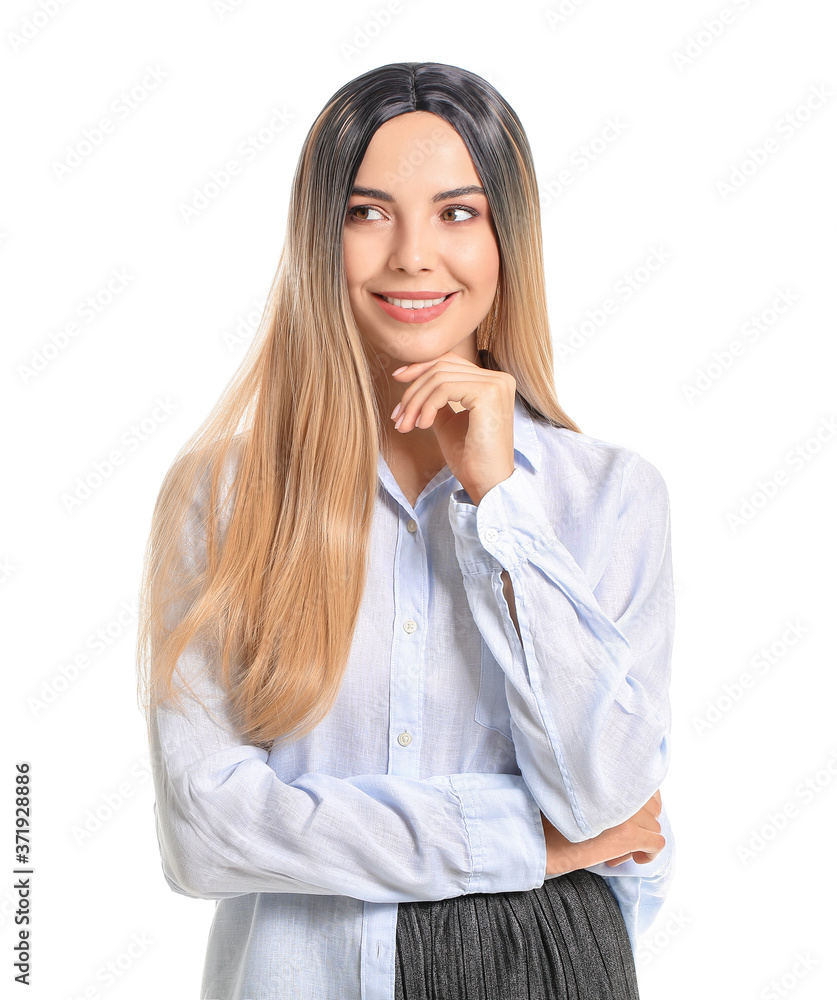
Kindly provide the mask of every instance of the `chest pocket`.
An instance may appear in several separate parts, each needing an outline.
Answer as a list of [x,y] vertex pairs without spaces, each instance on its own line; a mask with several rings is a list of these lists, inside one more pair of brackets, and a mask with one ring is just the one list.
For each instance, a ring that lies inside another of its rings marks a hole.
[[505,675],[486,642],[481,637],[481,660],[480,685],[475,714],[475,721],[484,727],[496,730],[512,742],[510,711],[505,691]]

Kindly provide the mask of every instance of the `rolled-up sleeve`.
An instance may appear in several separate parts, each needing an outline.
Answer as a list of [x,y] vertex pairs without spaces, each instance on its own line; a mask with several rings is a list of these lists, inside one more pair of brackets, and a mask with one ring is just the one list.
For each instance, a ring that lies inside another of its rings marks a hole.
[[281,781],[269,763],[267,750],[240,742],[230,728],[209,718],[196,702],[189,702],[185,713],[164,706],[155,712],[152,730],[152,768],[154,776],[156,828],[166,880],[175,892],[201,898],[217,898],[255,892],[340,894],[378,902],[440,899],[467,893],[529,890],[544,883],[546,848],[539,810],[521,775],[466,772],[419,779],[387,774],[370,774],[339,778],[323,773],[305,773],[289,783]]
[[[598,580],[591,581],[556,533],[528,472],[520,467],[484,495],[477,506],[460,490],[450,497],[449,515],[466,593],[476,625],[504,673],[513,740],[520,769],[542,812],[571,842],[587,840],[631,817],[660,786],[668,769],[670,722],[669,686],[674,620],[668,492],[659,471],[641,456],[627,451],[621,475],[614,478],[620,494],[608,518],[594,519],[583,530],[596,533],[604,567]],[[520,637],[502,590],[502,569],[510,575]]]

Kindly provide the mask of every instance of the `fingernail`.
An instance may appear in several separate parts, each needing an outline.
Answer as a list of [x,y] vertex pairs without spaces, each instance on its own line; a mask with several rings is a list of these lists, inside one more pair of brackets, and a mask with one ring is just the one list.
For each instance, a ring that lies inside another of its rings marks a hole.
[[392,373],[393,376],[398,374],[404,371],[408,366],[406,365],[399,368],[393,372]]
[[402,414],[398,419],[394,425],[395,429],[398,429],[400,425],[404,418],[404,414]]
[[401,409],[403,403],[399,402],[396,406],[392,412],[391,417],[394,420]]

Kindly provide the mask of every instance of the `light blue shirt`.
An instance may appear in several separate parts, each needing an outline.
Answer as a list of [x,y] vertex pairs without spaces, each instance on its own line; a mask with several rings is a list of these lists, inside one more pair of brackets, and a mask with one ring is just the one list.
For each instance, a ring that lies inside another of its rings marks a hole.
[[[244,743],[231,724],[209,655],[190,648],[178,668],[212,710],[210,716],[192,699],[184,716],[167,707],[156,710],[151,731],[156,827],[165,879],[178,894],[216,901],[199,996],[207,1000],[393,1000],[396,924],[398,901],[433,900],[465,894],[530,890],[543,884],[547,858],[540,811],[572,842],[588,839],[632,816],[662,784],[670,759],[669,683],[674,617],[668,493],[657,467],[628,449],[533,420],[517,397],[514,421],[515,471],[474,505],[446,465],[410,506],[381,455],[366,587],[343,684],[334,707],[314,730],[290,746],[269,751]],[[619,903],[634,948],[663,905],[673,874],[674,839],[664,809],[659,819],[667,847],[649,864],[594,865]],[[182,548],[186,570],[200,562],[202,494],[197,491]],[[501,569],[510,575],[522,643],[503,595]]]

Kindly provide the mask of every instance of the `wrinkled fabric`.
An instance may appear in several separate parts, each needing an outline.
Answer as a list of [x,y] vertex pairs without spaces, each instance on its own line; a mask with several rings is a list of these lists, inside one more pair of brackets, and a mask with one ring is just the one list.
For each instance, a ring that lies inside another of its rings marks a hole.
[[[212,653],[192,646],[178,662],[178,673],[210,710],[188,697],[183,714],[163,705],[154,712],[150,733],[157,833],[164,877],[177,894],[215,901],[200,995],[205,1000],[394,1000],[398,905],[485,893],[527,892],[544,885],[547,853],[540,812],[572,842],[588,839],[632,816],[663,782],[670,756],[669,672],[674,629],[668,494],[658,469],[634,451],[532,419],[518,396],[514,417],[515,472],[474,503],[445,465],[411,506],[380,455],[366,587],[341,689],[331,710],[316,728],[289,746],[267,749],[247,744],[231,720]],[[664,808],[660,820],[666,846],[650,864],[593,865],[620,907],[632,948],[660,911],[673,875],[673,839]],[[179,573],[195,573],[202,567],[207,491],[204,476],[184,526]],[[511,579],[521,640],[503,594],[502,569]]]
[[541,886],[526,892],[464,895],[437,901],[400,903],[398,912],[395,1000],[638,1000],[639,996],[634,960],[624,920],[604,877],[584,869],[547,879]]

